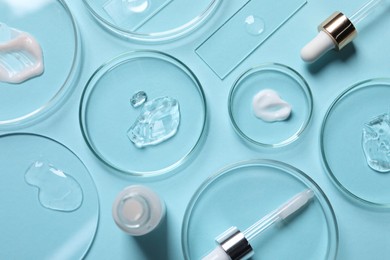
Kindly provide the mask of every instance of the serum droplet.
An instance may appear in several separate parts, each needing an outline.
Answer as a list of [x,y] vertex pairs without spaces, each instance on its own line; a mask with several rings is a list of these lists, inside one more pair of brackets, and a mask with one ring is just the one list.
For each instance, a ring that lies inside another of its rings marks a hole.
[[374,118],[369,122],[364,125],[362,136],[362,144],[364,153],[369,167],[376,171],[384,173],[386,172],[390,172],[390,114],[383,114]]
[[265,26],[264,21],[260,18],[256,16],[250,15],[245,20],[246,25],[246,29],[249,34],[257,36],[258,35],[262,34],[265,28]]
[[144,91],[140,91],[136,93],[135,93],[130,100],[131,105],[135,108],[136,108],[144,104],[147,100],[147,95]]
[[170,97],[162,97],[151,100],[145,103],[140,114],[135,122],[127,132],[129,139],[133,142],[136,147],[140,148],[146,146],[158,144],[172,137],[176,134],[180,121],[180,115],[179,104],[177,100]]
[[28,168],[25,174],[25,181],[30,185],[38,188],[38,195],[39,201],[43,207],[53,210],[62,211],[73,211],[77,209],[82,205],[83,195],[81,187],[77,181],[73,177],[59,169],[56,168],[52,165],[46,162],[36,161]]

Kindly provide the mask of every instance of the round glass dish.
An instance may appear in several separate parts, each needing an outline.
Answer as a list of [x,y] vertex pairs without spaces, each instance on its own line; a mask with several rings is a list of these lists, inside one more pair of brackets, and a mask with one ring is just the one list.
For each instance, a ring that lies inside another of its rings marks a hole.
[[182,245],[185,259],[200,259],[216,247],[215,238],[229,228],[234,226],[243,231],[267,214],[274,210],[300,192],[310,189],[314,192],[314,197],[308,205],[285,223],[280,223],[271,227],[254,240],[251,245],[254,250],[254,256],[250,259],[335,259],[338,246],[338,231],[336,219],[332,208],[324,193],[309,177],[302,172],[284,163],[268,160],[253,160],[234,164],[224,169],[204,182],[192,198],[185,212],[182,230]]
[[[80,120],[84,138],[96,156],[108,165],[122,172],[137,176],[154,176],[169,172],[185,162],[195,151],[203,136],[206,120],[206,103],[202,87],[196,77],[184,64],[172,57],[162,53],[150,51],[141,51],[126,53],[110,61],[95,72],[89,81],[84,91],[80,107]],[[180,122],[175,135],[168,139],[157,144],[139,148],[130,139],[129,131],[141,114],[147,103],[161,97],[169,97],[174,99],[178,102],[180,111]],[[146,94],[148,101],[141,107],[132,107],[131,102],[133,95],[142,92]]]
[[183,36],[194,30],[213,14],[222,0],[175,1],[171,0],[83,0],[88,9],[100,24],[117,34],[134,40],[152,43],[172,40]]
[[[288,144],[296,140],[306,128],[312,116],[312,95],[308,85],[302,76],[292,69],[282,64],[265,64],[249,70],[240,76],[234,84],[230,92],[228,100],[228,107],[230,119],[235,130],[240,136],[251,143],[264,147],[280,147]],[[292,106],[292,111],[289,117],[285,121],[267,122],[256,117],[253,108],[253,100],[255,95],[260,92],[266,89],[276,91],[280,98]]]
[[[48,114],[47,111],[53,111],[53,106],[58,107],[60,101],[64,100],[68,93],[78,70],[80,54],[80,43],[77,29],[73,17],[64,1],[59,0],[31,1],[18,1],[0,0],[0,12],[1,22],[12,28],[32,35],[41,46],[43,55],[44,72],[40,75],[18,84],[0,82],[0,129],[20,127],[31,122],[38,118]],[[3,53],[0,49],[0,68],[5,65],[1,60]]]
[[[320,141],[322,158],[327,171],[336,186],[347,195],[352,198],[367,205],[388,208],[390,207],[390,172],[380,172],[370,167],[366,158],[371,158],[371,154],[376,152],[373,146],[366,146],[365,141],[370,136],[374,136],[374,144],[379,150],[382,157],[389,162],[390,122],[384,117],[382,121],[379,116],[390,113],[390,79],[372,79],[357,84],[351,87],[340,95],[332,104],[328,110],[322,124]],[[365,147],[369,148],[369,152],[365,153]],[[363,134],[363,129],[367,133]]]
[[11,134],[0,136],[0,153],[7,156],[0,156],[0,163],[1,167],[0,174],[2,179],[0,183],[0,203],[2,208],[0,216],[0,242],[2,246],[0,253],[0,259],[82,259],[87,253],[94,239],[97,227],[99,215],[99,202],[97,192],[93,181],[87,169],[76,155],[63,145],[49,138],[32,134]]

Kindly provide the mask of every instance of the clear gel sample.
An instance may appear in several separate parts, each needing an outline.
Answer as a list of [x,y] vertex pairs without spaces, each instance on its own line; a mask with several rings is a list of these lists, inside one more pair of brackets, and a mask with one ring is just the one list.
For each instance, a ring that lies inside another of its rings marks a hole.
[[180,113],[179,104],[176,99],[169,97],[161,97],[152,100],[145,103],[140,114],[127,133],[129,139],[133,142],[136,147],[141,148],[146,146],[158,144],[174,136],[176,133],[180,123]]
[[59,169],[56,168],[52,165],[46,162],[40,161],[36,161],[28,168],[25,174],[25,181],[30,185],[38,188],[39,192],[38,197],[42,206],[49,209],[59,211],[72,211],[76,210],[81,206],[83,199],[83,192],[78,182],[73,177]]
[[246,27],[246,29],[248,33],[255,36],[259,35],[264,32],[265,28],[265,24],[263,20],[257,16],[251,15],[245,19]]
[[261,119],[266,122],[272,122],[287,120],[290,116],[292,109],[290,104],[280,98],[279,94],[275,91],[271,89],[265,89],[258,92],[253,98],[253,109],[255,116]]
[[135,31],[136,31],[151,19],[155,15],[173,0],[114,0],[110,0],[105,3],[103,7],[105,11],[114,22],[118,26]]
[[226,77],[240,64],[247,58],[264,42],[274,33],[298,11],[306,4],[306,0],[281,0],[277,1],[271,0],[255,1],[246,1],[246,4],[231,17],[198,47],[196,48],[196,52],[205,63],[222,79]]
[[42,49],[37,41],[30,34],[8,27],[5,23],[0,23],[0,81],[17,84],[27,80],[31,78],[42,74],[44,69]]
[[149,0],[122,0],[122,3],[123,7],[132,12],[137,13],[141,13],[145,11],[149,6],[150,5]]
[[366,123],[363,129],[362,140],[362,144],[364,153],[369,167],[376,171],[385,173],[390,171],[390,115],[386,113],[373,118],[370,122]]
[[147,95],[144,91],[140,91],[136,93],[135,93],[130,100],[132,107],[136,108],[144,104],[147,100]]

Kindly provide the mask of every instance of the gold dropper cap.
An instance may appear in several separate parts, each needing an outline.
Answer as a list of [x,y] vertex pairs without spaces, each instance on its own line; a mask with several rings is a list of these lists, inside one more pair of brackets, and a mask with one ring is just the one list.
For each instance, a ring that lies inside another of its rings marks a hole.
[[356,37],[357,33],[356,29],[352,22],[341,12],[336,12],[333,14],[322,23],[318,26],[318,30],[324,32],[328,34],[335,44],[337,50],[340,50],[349,43]]

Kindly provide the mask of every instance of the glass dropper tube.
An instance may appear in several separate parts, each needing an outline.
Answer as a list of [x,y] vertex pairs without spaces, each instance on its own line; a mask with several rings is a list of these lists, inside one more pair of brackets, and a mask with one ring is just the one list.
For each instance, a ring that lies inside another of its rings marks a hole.
[[287,219],[291,217],[306,206],[311,201],[314,196],[314,192],[310,189],[308,189],[299,193],[275,210],[265,216],[241,233],[236,227],[231,227],[219,236],[216,240],[218,246],[202,258],[202,260],[226,260],[247,259],[251,257],[254,253],[251,243],[268,228],[274,224]]
[[356,12],[351,16],[349,18],[350,20],[355,26],[365,19],[367,17],[370,15],[380,7],[384,5],[385,1],[386,0],[371,0],[365,4]]
[[284,204],[275,210],[265,216],[252,225],[243,232],[244,236],[250,243],[257,237],[275,223],[284,220],[288,218],[297,212],[307,204],[311,200],[314,195],[313,191],[309,189],[302,192],[298,194],[289,200]]

